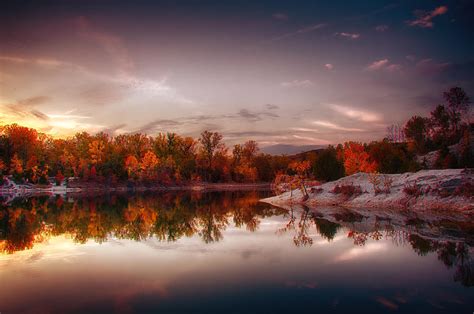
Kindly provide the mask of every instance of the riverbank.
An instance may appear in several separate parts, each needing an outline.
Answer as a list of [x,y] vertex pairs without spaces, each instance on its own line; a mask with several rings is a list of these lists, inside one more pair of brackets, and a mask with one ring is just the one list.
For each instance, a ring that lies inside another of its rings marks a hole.
[[311,188],[307,199],[303,198],[303,193],[299,190],[289,191],[274,197],[264,199],[260,201],[277,206],[284,207],[299,204],[312,208],[318,206],[340,206],[350,208],[376,208],[423,211],[428,210],[447,210],[467,212],[474,212],[474,197],[473,193],[474,179],[474,173],[472,169],[447,169],[443,170],[424,170],[413,173],[409,173],[385,175],[373,175],[365,173],[359,173],[349,176]]
[[193,182],[180,185],[160,185],[156,184],[142,185],[130,185],[124,184],[108,185],[92,182],[75,182],[69,185],[64,184],[59,186],[51,185],[27,185],[15,184],[11,181],[6,185],[0,187],[0,195],[7,195],[24,196],[42,194],[58,195],[97,192],[126,192],[163,191],[201,191],[205,192],[218,191],[240,191],[263,190],[271,190],[271,183],[217,183]]

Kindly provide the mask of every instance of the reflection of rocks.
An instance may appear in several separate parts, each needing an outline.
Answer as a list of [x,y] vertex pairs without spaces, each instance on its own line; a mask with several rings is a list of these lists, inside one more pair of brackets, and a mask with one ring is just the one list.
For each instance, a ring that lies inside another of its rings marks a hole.
[[289,214],[289,221],[285,228],[278,230],[278,232],[293,232],[295,245],[300,246],[312,245],[313,240],[310,234],[315,229],[324,238],[330,241],[334,238],[338,230],[343,227],[348,230],[347,236],[353,240],[354,245],[363,246],[370,240],[378,241],[382,239],[389,239],[397,245],[410,245],[418,255],[424,256],[430,253],[436,253],[439,260],[449,268],[455,268],[454,280],[466,286],[472,286],[474,282],[474,262],[472,258],[474,241],[474,222],[448,220],[445,216],[426,212],[418,216],[412,213],[389,210],[383,211],[377,211],[377,216],[367,210],[353,210],[337,207],[318,207],[311,209],[303,205],[285,206]]
[[[368,233],[380,230],[393,230],[402,231],[411,234],[415,234],[427,239],[446,241],[461,241],[465,242],[469,245],[474,246],[474,222],[471,217],[460,213],[451,213],[432,211],[414,212],[391,209],[383,209],[375,211],[372,209],[350,209],[339,207],[329,206],[331,207],[311,207],[310,211],[314,217],[338,224],[352,231],[360,233]],[[288,211],[301,212],[308,210],[307,205],[301,205],[296,204],[289,206],[280,206]]]

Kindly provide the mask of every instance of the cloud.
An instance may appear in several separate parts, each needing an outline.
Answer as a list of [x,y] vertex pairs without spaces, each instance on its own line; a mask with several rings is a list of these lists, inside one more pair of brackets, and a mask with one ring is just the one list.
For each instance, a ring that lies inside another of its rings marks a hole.
[[122,130],[128,124],[122,123],[120,124],[119,124],[104,128],[102,131],[102,132],[107,134],[111,136],[115,136],[117,132],[117,131]]
[[316,24],[307,26],[299,29],[293,32],[286,33],[282,35],[278,36],[275,37],[265,41],[263,42],[271,42],[278,41],[289,38],[294,36],[311,32],[322,28],[326,26],[327,25],[322,23],[320,24]]
[[57,59],[51,58],[26,58],[14,56],[4,55],[0,55],[0,61],[10,62],[11,63],[28,64],[32,64],[48,68],[69,67],[71,67],[82,70],[83,68],[71,63],[65,62]]
[[313,85],[313,82],[309,80],[292,80],[294,81],[282,82],[280,85],[283,87],[287,88],[302,87],[309,87]]
[[416,19],[411,21],[407,21],[407,24],[411,26],[417,26],[423,28],[433,28],[434,24],[432,20],[433,20],[434,17],[439,16],[445,14],[448,10],[447,6],[440,6],[429,12],[419,10],[414,12]]
[[242,109],[236,114],[240,117],[253,122],[262,120],[263,118],[261,117],[265,116],[273,118],[276,118],[280,116],[272,112],[265,112],[267,111],[259,112],[254,112],[250,111],[247,109]]
[[443,71],[448,68],[451,64],[452,63],[446,62],[437,62],[430,58],[426,58],[428,59],[423,59],[416,63],[415,68],[418,73],[424,75],[430,75],[437,74]]
[[45,103],[49,101],[51,97],[45,96],[36,96],[20,100],[14,103],[5,104],[3,106],[11,115],[24,118],[27,117],[33,117],[42,120],[48,120],[48,116],[34,107]]
[[318,132],[319,130],[311,128],[304,128],[298,127],[294,127],[292,128],[291,129],[291,130],[301,132]]
[[333,64],[328,63],[324,65],[326,69],[331,70],[333,70],[334,67]]
[[78,35],[84,38],[94,42],[98,45],[103,48],[106,53],[111,57],[118,67],[120,71],[127,73],[134,68],[134,63],[129,56],[128,51],[125,46],[121,38],[103,31],[100,31],[93,27],[89,19],[83,16],[79,16],[75,21],[76,26]]
[[382,60],[377,60],[373,62],[367,66],[366,70],[370,71],[374,71],[385,70],[391,72],[393,72],[401,70],[401,65],[397,64],[390,63],[389,59],[380,59]]
[[305,141],[310,142],[313,144],[323,145],[327,145],[332,143],[331,142],[323,139],[311,137],[306,136],[294,135],[293,136],[294,138]]
[[160,119],[159,120],[151,121],[140,127],[135,131],[132,133],[139,133],[152,134],[157,132],[155,131],[164,131],[166,126],[166,128],[167,128],[179,126],[183,124],[178,121],[174,120]]
[[383,297],[378,297],[377,296],[376,301],[385,307],[391,310],[396,310],[400,307],[397,304]]
[[[141,78],[129,73],[126,73],[121,70],[120,75],[108,75],[99,73],[79,65],[55,59],[33,58],[27,58],[7,56],[0,56],[0,61],[21,64],[31,64],[49,68],[62,68],[76,72],[81,74],[87,76],[89,80],[93,79],[96,86],[92,89],[87,90],[83,95],[87,99],[89,103],[96,103],[103,104],[105,99],[110,96],[115,99],[126,97],[126,93],[130,94],[131,93],[149,93],[154,94],[175,102],[186,104],[193,104],[194,101],[182,95],[175,89],[168,84],[166,77],[159,80],[147,79]],[[100,91],[100,86],[107,90]],[[93,95],[97,96],[96,100],[92,99]]]
[[357,39],[361,36],[360,35],[359,33],[351,33],[343,32],[339,32],[334,34],[337,36],[341,36],[339,37],[347,38],[353,40]]
[[49,120],[49,116],[38,110],[34,109],[30,111],[31,114],[37,118],[41,120],[45,121]]
[[376,122],[381,120],[381,116],[379,114],[367,111],[361,110],[356,109],[349,107],[333,104],[329,105],[330,108],[338,113],[350,118],[358,120],[365,122]]
[[313,124],[321,126],[327,128],[341,131],[360,132],[364,131],[363,129],[353,128],[348,128],[340,126],[331,122],[326,121],[322,121],[318,120],[319,121],[314,121]]
[[367,69],[372,71],[381,69],[386,66],[389,62],[389,60],[387,59],[380,59],[382,60],[375,61],[368,66]]
[[265,107],[269,110],[275,110],[279,109],[279,106],[278,105],[270,104],[266,104]]
[[378,32],[384,32],[389,29],[389,26],[387,25],[379,25],[375,27],[375,30]]
[[369,255],[378,253],[379,254],[382,252],[387,250],[387,248],[386,244],[382,243],[369,243],[363,247],[355,247],[351,248],[345,252],[335,258],[335,261],[338,262],[346,261],[360,258]]
[[284,13],[278,12],[272,15],[273,18],[277,20],[286,21],[288,20],[288,15]]

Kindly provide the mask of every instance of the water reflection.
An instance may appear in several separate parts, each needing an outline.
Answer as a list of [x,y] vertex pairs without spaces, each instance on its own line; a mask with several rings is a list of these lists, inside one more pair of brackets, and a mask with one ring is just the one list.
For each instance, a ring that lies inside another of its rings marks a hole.
[[104,195],[99,197],[53,198],[47,196],[24,199],[16,199],[7,204],[3,203],[0,210],[0,253],[9,254],[30,249],[54,236],[66,235],[78,243],[85,243],[90,240],[101,243],[111,238],[119,239],[144,240],[154,237],[160,241],[173,242],[183,237],[199,236],[204,243],[216,242],[223,239],[223,232],[230,226],[252,232],[257,231],[263,218],[281,215],[286,221],[283,226],[275,229],[276,235],[291,234],[295,246],[312,247],[315,233],[330,243],[341,230],[346,230],[347,238],[352,239],[355,246],[365,246],[369,239],[376,241],[387,239],[397,246],[409,246],[420,256],[435,252],[439,260],[448,268],[455,269],[454,280],[465,286],[472,286],[474,282],[474,265],[471,256],[473,241],[473,223],[449,221],[443,218],[427,221],[411,213],[378,212],[376,216],[369,211],[363,212],[339,208],[323,208],[313,211],[306,207],[277,208],[259,202],[263,192],[238,192],[192,193],[173,193],[128,195]]
[[283,214],[286,210],[268,206],[259,202],[263,192],[228,192],[222,193],[173,193],[130,195],[110,195],[99,197],[85,197],[64,199],[60,197],[52,198],[46,196],[26,199],[17,199],[10,203],[2,205],[0,211],[0,252],[11,253],[28,249],[52,236],[67,234],[77,243],[84,243],[91,239],[101,244],[111,236],[120,239],[144,240],[153,236],[162,241],[176,241],[182,237],[189,237],[198,234],[205,243],[223,240],[223,232],[232,222],[235,227],[242,228],[252,232],[256,230],[262,218]]
[[[398,224],[390,219],[382,219],[378,216],[366,217],[357,212],[342,208],[323,208],[318,211],[312,211],[305,206],[301,206],[298,219],[294,207],[290,207],[287,214],[289,218],[288,223],[276,232],[280,234],[293,231],[293,241],[296,246],[310,246],[314,243],[310,233],[315,229],[320,236],[328,241],[332,241],[337,233],[343,226],[348,230],[347,237],[353,239],[353,244],[357,246],[365,246],[369,238],[375,241],[387,239],[397,246],[410,246],[419,256],[424,256],[431,252],[436,252],[439,260],[449,269],[455,268],[454,280],[465,286],[474,286],[474,261],[471,257],[474,232],[474,223],[444,220],[427,222],[417,218],[409,218],[414,213],[398,213],[398,219],[405,219],[405,224]],[[429,233],[431,238],[421,236],[420,233]]]

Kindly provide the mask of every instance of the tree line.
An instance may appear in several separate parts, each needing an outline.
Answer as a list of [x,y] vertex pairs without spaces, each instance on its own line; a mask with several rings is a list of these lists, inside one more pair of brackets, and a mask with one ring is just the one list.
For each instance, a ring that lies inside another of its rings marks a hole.
[[399,173],[418,170],[427,166],[416,157],[433,150],[439,150],[435,168],[473,167],[473,157],[471,153],[471,134],[473,125],[465,120],[471,104],[469,98],[461,88],[454,87],[444,93],[445,104],[438,105],[428,117],[413,116],[404,126],[392,126],[385,139],[368,143],[350,142],[291,156],[274,156],[260,152],[257,142],[251,140],[228,148],[223,141],[223,135],[217,132],[203,131],[199,138],[184,137],[174,133],[161,133],[155,136],[137,133],[111,136],[103,132],[93,135],[86,132],[80,132],[69,138],[55,138],[31,128],[13,124],[0,127],[0,176],[10,175],[18,183],[47,184],[50,177],[55,177],[57,184],[69,177],[79,178],[83,182],[96,182],[114,185],[119,182],[138,183],[158,183],[168,185],[199,181],[214,182],[271,182],[279,175],[290,175],[327,181],[360,172]]

